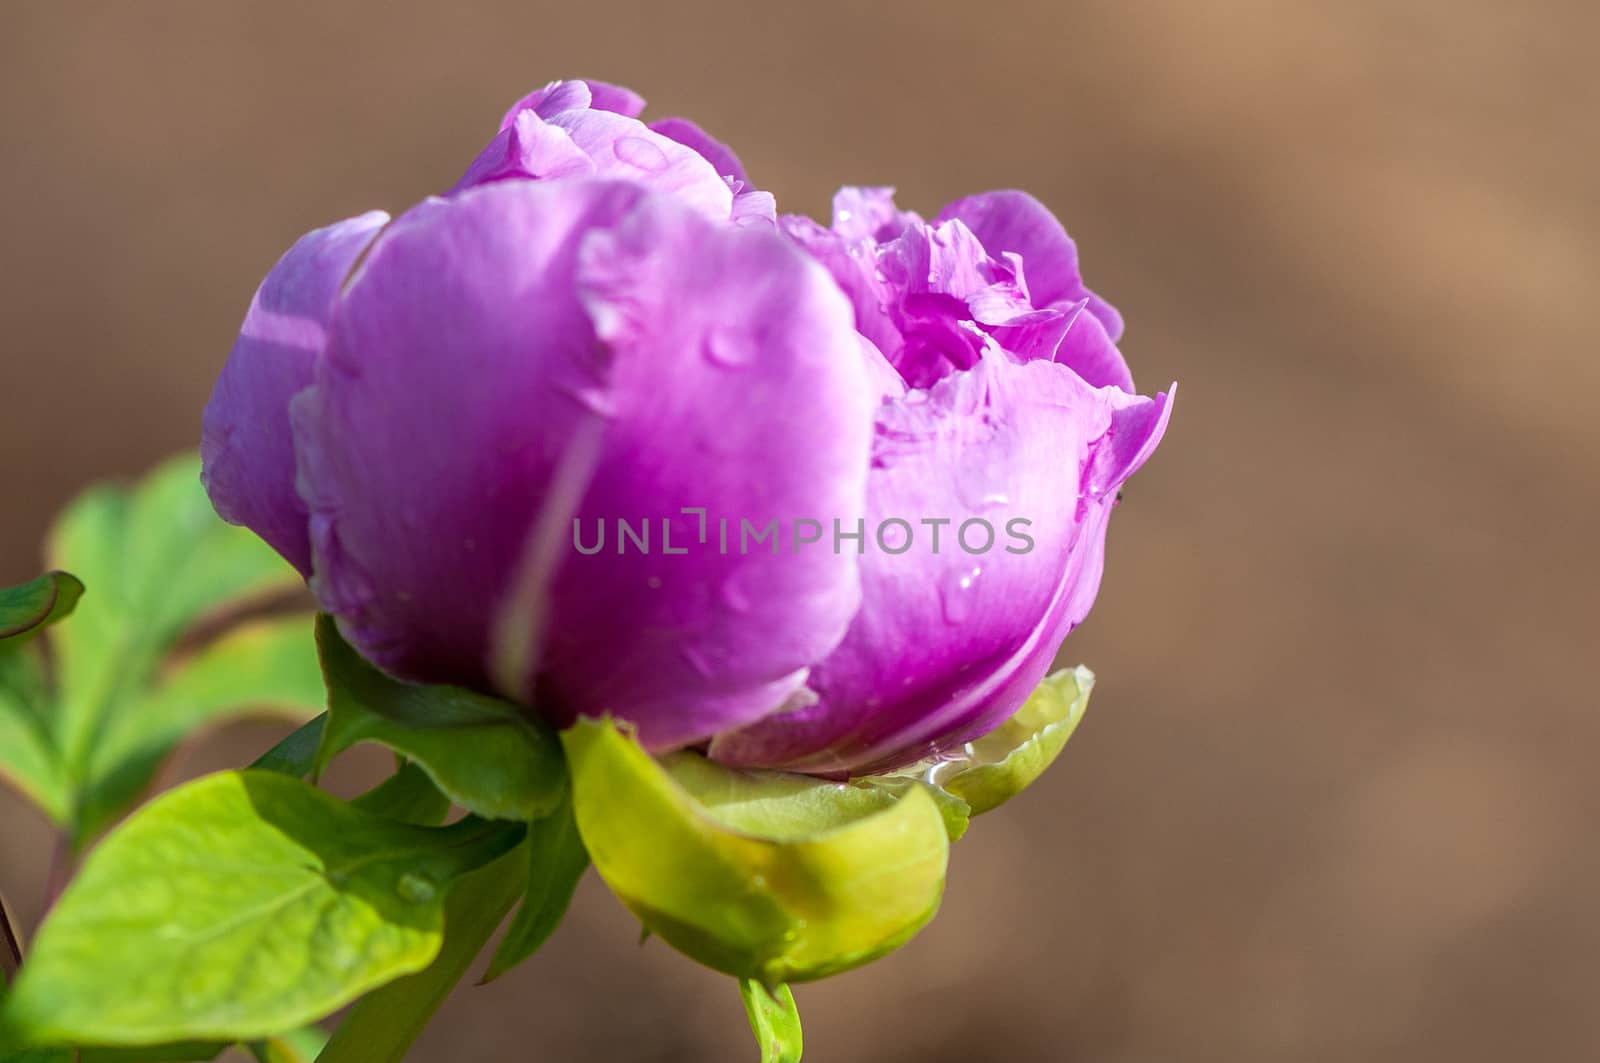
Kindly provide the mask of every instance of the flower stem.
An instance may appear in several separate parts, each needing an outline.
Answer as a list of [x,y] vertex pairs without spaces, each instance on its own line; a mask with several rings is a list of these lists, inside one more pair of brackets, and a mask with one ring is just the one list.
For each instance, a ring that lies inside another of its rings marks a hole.
[[22,956],[20,937],[14,928],[2,897],[0,899],[0,989],[9,984],[15,977],[20,967]]
[[439,954],[428,968],[379,988],[360,1000],[349,1012],[319,1056],[316,1063],[398,1063],[525,890],[528,856],[520,845],[488,865],[461,878],[451,889],[445,904],[445,935]]

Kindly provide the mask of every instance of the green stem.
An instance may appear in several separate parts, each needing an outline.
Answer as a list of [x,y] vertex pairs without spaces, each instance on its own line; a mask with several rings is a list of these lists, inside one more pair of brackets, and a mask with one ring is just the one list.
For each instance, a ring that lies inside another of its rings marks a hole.
[[20,967],[22,956],[20,934],[15,930],[9,917],[3,897],[0,897],[0,990],[14,979]]
[[360,1000],[349,1012],[317,1059],[317,1063],[398,1063],[525,890],[528,858],[520,845],[489,864],[459,879],[451,889],[445,904],[445,933],[440,953],[428,968],[379,988]]

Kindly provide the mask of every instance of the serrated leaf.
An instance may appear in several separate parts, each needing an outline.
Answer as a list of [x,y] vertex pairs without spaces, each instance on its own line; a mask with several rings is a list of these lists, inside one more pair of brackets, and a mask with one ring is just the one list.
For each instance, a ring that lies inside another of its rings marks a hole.
[[22,585],[0,588],[0,640],[29,636],[46,626],[60,621],[72,612],[84,591],[84,585],[77,577],[67,572],[52,571]]
[[522,828],[470,819],[441,829],[410,826],[361,812],[301,781],[273,773],[244,771],[208,776],[154,799],[109,836],[88,858],[38,934],[14,989],[0,1004],[0,1043],[147,1045],[189,1040],[253,1040],[316,1020],[378,985],[429,966],[441,946],[444,895],[454,879],[515,846]]
[[1094,681],[1093,673],[1082,666],[1058,672],[1046,678],[1016,713],[994,731],[970,744],[964,757],[932,768],[939,785],[968,804],[974,816],[993,809],[1029,786],[1056,759],[1084,715]]
[[362,741],[383,744],[421,767],[453,804],[485,817],[526,822],[543,817],[560,802],[565,783],[560,743],[552,733],[510,704],[460,688],[409,683],[389,677],[367,662],[340,636],[331,617],[318,617],[317,640],[329,697],[329,711],[318,756],[318,771],[339,753]]
[[547,816],[530,823],[525,848],[528,863],[527,884],[517,911],[491,961],[483,979],[487,984],[532,956],[552,934],[565,915],[580,879],[590,863],[574,818],[569,794],[564,796],[561,804]]
[[175,746],[198,729],[248,713],[303,720],[326,701],[322,678],[313,652],[311,624],[305,616],[256,621],[237,627],[198,652],[112,718],[105,732],[95,740],[79,801],[79,829],[84,836],[93,836],[142,793],[160,764]]
[[901,797],[884,790],[771,772],[739,772],[684,752],[657,760],[608,720],[583,719],[562,734],[571,770],[577,823],[596,869],[612,890],[655,935],[711,968],[773,984],[814,979],[868,962],[902,945],[933,916],[942,894],[949,843],[941,814],[924,788],[909,788]]
[[740,983],[741,993],[751,1028],[756,1037],[761,1052],[760,1063],[801,1063],[803,1041],[799,1015],[791,990],[787,985],[780,985],[770,990],[760,982],[752,979],[743,979]]

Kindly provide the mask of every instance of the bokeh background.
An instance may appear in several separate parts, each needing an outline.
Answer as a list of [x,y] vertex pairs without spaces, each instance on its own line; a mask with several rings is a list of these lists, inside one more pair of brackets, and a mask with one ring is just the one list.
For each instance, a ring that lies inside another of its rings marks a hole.
[[[1054,771],[958,845],[942,917],[892,959],[799,992],[811,1060],[828,1063],[1230,1060],[1488,1061],[1589,1059],[1600,1040],[1600,865],[1595,702],[1600,350],[1600,154],[1600,6],[1467,0],[1033,2],[563,3],[0,2],[0,499],[0,582],[30,577],[50,514],[82,485],[196,444],[199,412],[259,276],[302,230],[375,206],[394,211],[453,182],[513,98],[551,77],[592,75],[638,87],[656,116],[687,113],[732,144],[786,210],[822,213],[838,183],[890,183],[916,209],[997,185],[1027,187],[1055,208],[1081,243],[1088,278],[1127,314],[1126,352],[1147,389],[1182,380],[1174,427],[1116,519],[1098,610],[1064,651],[1102,676],[1088,720]],[[734,1061],[754,1056],[733,985],[650,943],[591,877],[568,923],[535,961],[494,987],[460,989],[413,1053],[420,1061]],[[0,886],[31,923],[44,871],[45,829],[16,799],[0,794]],[[260,724],[214,738],[182,762],[186,773],[224,765],[275,737]]]

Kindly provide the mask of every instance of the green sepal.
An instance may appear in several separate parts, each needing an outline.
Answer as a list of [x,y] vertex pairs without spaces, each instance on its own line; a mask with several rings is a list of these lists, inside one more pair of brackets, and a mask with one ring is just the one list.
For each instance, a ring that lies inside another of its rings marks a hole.
[[528,866],[527,884],[518,909],[491,960],[482,982],[491,982],[533,955],[553,933],[566,913],[579,881],[589,865],[589,858],[577,826],[568,792],[559,805],[547,815],[530,823],[525,847]]
[[30,636],[47,626],[66,618],[76,606],[84,591],[84,585],[75,575],[62,571],[52,571],[24,584],[0,589],[0,640]]
[[760,1063],[801,1063],[803,1040],[798,1010],[789,986],[780,985],[770,989],[754,979],[742,979],[739,985],[749,1022],[761,1052]]
[[401,822],[422,826],[437,826],[447,818],[451,803],[438,789],[428,775],[414,763],[406,762],[393,774],[370,790],[352,799],[351,803],[355,808]]
[[584,719],[561,734],[569,757],[577,823],[600,877],[652,933],[708,967],[771,985],[815,979],[864,964],[902,945],[933,917],[942,895],[949,843],[939,807],[922,786],[907,788],[901,796],[879,787],[834,783],[786,773],[734,771],[685,751],[656,760],[611,721]]
[[313,773],[319,773],[334,756],[360,742],[373,742],[386,746],[421,767],[452,803],[485,818],[529,821],[543,817],[559,803],[566,785],[560,744],[552,732],[509,703],[457,687],[408,683],[389,677],[365,660],[341,637],[331,616],[319,616],[315,632],[330,704]]
[[164,794],[142,808],[92,852],[40,930],[14,987],[0,1004],[0,1043],[135,1046],[194,1040],[254,1040],[319,1019],[376,986],[428,966],[441,948],[444,898],[454,880],[516,846],[524,828],[470,818],[444,828],[421,828],[367,814],[299,780],[275,773],[247,771],[216,773]]
[[316,764],[317,754],[321,746],[328,713],[324,712],[314,717],[296,729],[259,757],[250,765],[251,769],[273,772],[297,778],[304,778],[311,773]]
[[974,816],[989,811],[1015,796],[1037,779],[1057,757],[1083,717],[1094,682],[1093,673],[1081,666],[1049,675],[1012,717],[991,733],[967,745],[964,756],[930,765],[928,779],[965,802]]

